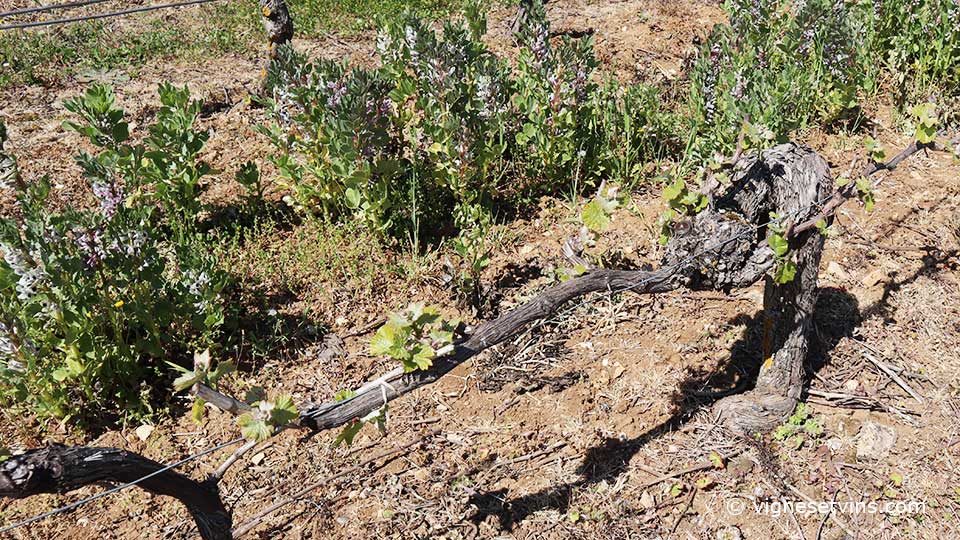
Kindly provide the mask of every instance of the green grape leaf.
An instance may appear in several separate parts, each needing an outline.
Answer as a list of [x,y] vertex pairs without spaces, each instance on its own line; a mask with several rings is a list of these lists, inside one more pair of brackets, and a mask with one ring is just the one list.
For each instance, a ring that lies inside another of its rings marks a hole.
[[390,355],[396,342],[397,326],[391,321],[380,328],[372,338],[370,346],[371,354],[378,356]]
[[259,442],[268,439],[273,432],[273,428],[263,420],[250,413],[244,413],[237,418],[237,423],[241,430],[242,436],[250,440],[254,440]]
[[228,374],[236,371],[235,365],[229,361],[224,362],[219,362],[214,370],[208,374],[207,379],[211,386],[215,386],[219,379]]
[[334,442],[334,447],[339,446],[340,444],[345,442],[348,446],[352,445],[354,439],[361,429],[364,423],[358,420],[355,420],[345,425],[341,433],[336,438]]
[[388,409],[388,405],[384,404],[381,408],[372,411],[363,417],[360,421],[371,423],[382,433],[386,433],[386,417]]
[[203,381],[206,374],[203,372],[196,372],[190,371],[176,378],[173,383],[174,388],[177,392],[189,389],[195,384]]
[[192,404],[191,413],[191,417],[194,422],[200,424],[203,418],[205,401],[197,397]]
[[337,392],[334,396],[334,402],[340,402],[345,401],[354,397],[358,394],[350,389],[345,389]]
[[886,157],[886,153],[883,147],[871,135],[864,138],[864,144],[870,159],[875,162],[883,162]]
[[781,441],[785,440],[794,434],[796,430],[794,426],[787,424],[777,427],[773,433],[774,440]]
[[411,361],[414,366],[417,366],[413,369],[427,370],[433,365],[432,361],[436,355],[434,350],[426,344],[418,343],[411,351]]
[[893,472],[888,476],[895,487],[901,487],[903,483],[903,475],[897,472]]
[[915,137],[917,141],[922,144],[927,144],[934,141],[936,137],[936,129],[938,121],[934,104],[930,103],[925,103],[914,106],[910,111],[916,118],[916,133]]
[[684,180],[679,177],[674,183],[664,188],[662,194],[664,201],[670,203],[672,207],[675,200],[676,202],[685,190],[686,186]]
[[812,419],[808,419],[803,425],[804,431],[808,434],[813,437],[818,437],[824,433],[824,430],[822,426],[819,421]]
[[409,307],[411,321],[414,326],[422,327],[427,325],[432,324],[440,319],[440,315],[436,308],[430,307],[425,307],[423,304],[415,303]]
[[795,278],[797,269],[796,265],[793,261],[785,260],[778,267],[774,276],[774,281],[779,284],[783,284],[791,282]]
[[789,250],[789,242],[780,234],[776,233],[772,233],[768,236],[767,241],[768,245],[772,248],[777,257],[783,257]]
[[270,423],[275,427],[284,426],[294,419],[298,418],[299,414],[296,406],[293,401],[292,397],[287,394],[277,397],[270,415]]
[[599,201],[596,199],[585,205],[581,213],[582,224],[590,230],[596,232],[603,232],[608,228],[611,222],[610,217]]
[[244,397],[244,402],[248,404],[253,405],[257,403],[266,399],[267,395],[266,390],[259,386],[253,386],[247,390]]

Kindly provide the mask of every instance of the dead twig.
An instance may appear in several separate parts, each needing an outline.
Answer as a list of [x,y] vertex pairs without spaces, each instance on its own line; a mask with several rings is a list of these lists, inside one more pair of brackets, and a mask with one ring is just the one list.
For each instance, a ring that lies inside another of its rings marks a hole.
[[924,403],[923,398],[902,378],[898,375],[894,369],[884,362],[876,358],[870,353],[871,351],[877,354],[882,354],[866,343],[857,339],[852,340],[865,349],[864,356],[879,369],[892,379],[898,385],[919,403]]
[[[664,481],[695,472],[716,467],[714,463],[710,460],[685,468],[676,470],[662,475],[654,479],[643,484],[637,488],[640,491],[654,486]],[[742,453],[742,450],[738,449],[726,455],[722,456],[724,462]]]
[[504,461],[495,463],[490,469],[490,471],[494,470],[500,467],[511,465],[528,461],[544,455],[550,454],[566,446],[567,442],[557,442],[545,448],[526,455]]
[[358,464],[306,486],[289,495],[284,499],[267,507],[240,525],[234,528],[232,532],[234,539],[240,538],[262,522],[264,518],[282,508],[297,501],[316,489],[344,476],[358,472],[371,463],[383,459],[392,457],[440,433],[440,430],[434,430],[394,449],[383,452],[365,460]]
[[343,339],[358,337],[367,334],[385,324],[388,320],[384,317],[381,317],[354,331],[350,333],[343,336]]

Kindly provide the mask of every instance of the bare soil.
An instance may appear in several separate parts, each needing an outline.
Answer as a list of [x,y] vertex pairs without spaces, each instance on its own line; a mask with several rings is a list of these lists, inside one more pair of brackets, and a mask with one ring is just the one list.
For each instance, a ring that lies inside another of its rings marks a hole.
[[[220,484],[237,525],[287,494],[423,433],[441,430],[407,453],[331,482],[268,518],[248,538],[750,538],[955,538],[960,507],[960,289],[960,167],[946,155],[918,154],[881,179],[873,213],[849,202],[841,211],[823,259],[813,352],[808,362],[811,410],[826,432],[795,449],[766,437],[759,444],[732,438],[703,413],[714,398],[704,394],[737,387],[759,370],[758,326],[763,298],[760,286],[730,294],[680,292],[644,297],[625,295],[592,297],[392,405],[387,436],[365,429],[352,448],[332,447],[334,434],[282,433],[242,460]],[[621,77],[678,77],[687,54],[723,15],[713,3],[558,0],[547,5],[554,30],[592,32],[605,67]],[[247,99],[260,73],[256,60],[230,56],[191,66],[159,62],[116,84],[120,100],[137,123],[146,123],[156,108],[156,82],[188,83],[195,95],[215,104],[202,126],[213,130],[206,157],[223,175],[211,183],[211,200],[228,201],[240,192],[230,179],[240,163],[269,155],[268,144],[251,129],[263,116]],[[49,174],[64,205],[84,200],[82,182],[71,156],[86,143],[61,128],[64,100],[80,90],[71,88],[15,88],[2,95],[4,117],[26,178]],[[196,532],[185,510],[173,501],[131,489],[10,533],[15,539],[192,538]],[[549,284],[549,266],[560,264],[560,243],[575,229],[566,201],[543,200],[539,214],[511,224],[484,279],[495,286],[498,312],[511,308]],[[337,389],[352,387],[391,366],[368,354],[369,334],[344,339],[343,351],[330,353],[320,337],[230,383],[236,394],[251,383],[292,393],[300,402],[329,400]],[[166,463],[237,436],[231,417],[211,409],[200,426],[183,416],[163,423],[143,442],[129,429],[105,433],[89,444],[127,448]],[[357,299],[318,293],[302,298],[334,332],[344,337],[390,309],[420,298],[451,305],[450,294],[427,268],[425,278]],[[654,223],[663,206],[654,187],[618,215],[604,244],[626,264],[655,263],[659,254]],[[836,511],[832,513],[755,512],[753,499],[832,501],[923,501],[924,511],[900,514]],[[860,136],[811,132],[801,138],[829,159],[836,175],[845,172],[861,153]],[[99,491],[89,488],[70,494],[0,502],[1,521],[8,524]],[[892,452],[878,459],[857,458],[857,434],[867,421],[888,426],[897,434]],[[372,62],[370,40],[330,40],[299,44],[316,55]],[[490,41],[509,55],[510,9],[490,13]],[[5,446],[35,446],[45,441],[8,419],[2,430]],[[879,113],[877,138],[890,150],[909,142]],[[230,454],[227,450],[186,466],[184,472],[200,479]],[[712,452],[729,457],[722,466],[662,477],[708,461]],[[921,399],[914,399],[880,365],[891,367]],[[54,429],[45,439],[60,442],[70,438]]]

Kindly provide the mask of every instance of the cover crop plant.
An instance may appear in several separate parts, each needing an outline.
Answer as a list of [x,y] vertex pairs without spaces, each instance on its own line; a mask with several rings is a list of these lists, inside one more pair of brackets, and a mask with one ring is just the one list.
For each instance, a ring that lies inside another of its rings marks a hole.
[[132,143],[123,112],[115,107],[114,94],[105,86],[94,85],[81,96],[65,102],[66,108],[82,118],[64,125],[86,136],[99,151],[95,156],[84,152],[76,157],[93,194],[93,205],[49,210],[50,179],[27,183],[18,178],[3,185],[17,201],[17,215],[0,218],[0,398],[5,406],[30,410],[42,418],[70,419],[81,425],[95,420],[132,420],[151,415],[164,389],[150,381],[170,379],[163,360],[207,347],[215,342],[225,317],[220,295],[228,279],[197,235],[198,183],[209,168],[197,159],[207,137],[193,127],[200,105],[183,89],[160,85],[161,107],[143,143]]
[[[352,217],[389,236],[411,239],[415,246],[420,236],[443,237],[458,231],[485,230],[490,217],[503,207],[514,211],[533,195],[586,191],[613,175],[626,179],[638,173],[640,163],[676,143],[673,117],[660,111],[656,89],[641,85],[597,84],[592,40],[564,38],[553,44],[542,6],[537,5],[518,33],[520,53],[516,70],[491,52],[482,40],[487,24],[476,4],[468,6],[464,23],[446,22],[439,33],[410,12],[383,23],[376,45],[383,66],[374,69],[348,68],[330,61],[310,62],[289,48],[281,51],[279,60],[268,74],[274,123],[264,129],[278,150],[274,158],[289,194],[286,201],[304,214],[335,220]],[[483,249],[463,257],[474,284]],[[459,253],[469,242],[461,235]]]

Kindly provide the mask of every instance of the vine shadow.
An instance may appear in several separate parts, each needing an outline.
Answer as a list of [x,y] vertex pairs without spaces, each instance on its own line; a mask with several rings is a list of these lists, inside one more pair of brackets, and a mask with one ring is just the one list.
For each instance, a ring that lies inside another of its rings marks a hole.
[[[478,508],[470,520],[478,525],[492,515],[498,520],[501,530],[510,531],[515,525],[534,513],[546,509],[554,509],[564,513],[569,509],[574,494],[579,490],[606,480],[610,481],[627,471],[632,457],[647,444],[663,435],[681,428],[698,413],[707,409],[722,397],[723,391],[708,396],[703,389],[729,387],[743,381],[755,381],[761,365],[763,314],[762,309],[751,316],[739,315],[730,320],[730,324],[748,326],[743,335],[731,348],[731,353],[726,363],[718,370],[704,370],[690,371],[672,397],[673,412],[668,419],[636,437],[628,439],[607,438],[587,451],[577,471],[579,480],[547,488],[535,493],[508,500],[506,489],[475,493],[468,502]],[[850,336],[861,320],[858,302],[854,296],[840,288],[822,288],[815,308],[814,325],[806,366],[808,380],[818,370],[829,363],[831,352],[843,337]],[[750,387],[737,388],[738,393]]]

